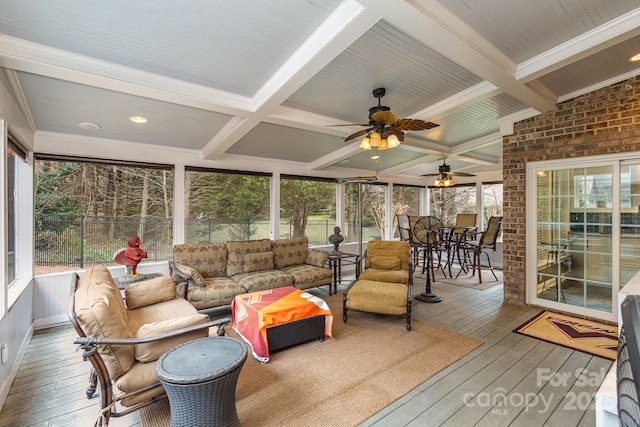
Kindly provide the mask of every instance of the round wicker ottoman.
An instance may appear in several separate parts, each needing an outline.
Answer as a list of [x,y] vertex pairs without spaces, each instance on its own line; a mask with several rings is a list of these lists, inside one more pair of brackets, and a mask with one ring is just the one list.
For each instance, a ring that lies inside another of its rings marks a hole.
[[235,397],[237,380],[247,356],[246,346],[238,340],[227,337],[210,337],[195,340],[179,345],[163,354],[156,364],[156,373],[165,388],[170,403],[171,427],[222,426],[241,426],[236,410]]

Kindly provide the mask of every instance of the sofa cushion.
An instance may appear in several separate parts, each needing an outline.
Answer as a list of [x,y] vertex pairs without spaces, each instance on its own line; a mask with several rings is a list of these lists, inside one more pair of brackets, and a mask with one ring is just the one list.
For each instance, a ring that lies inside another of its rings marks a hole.
[[371,261],[371,266],[374,268],[386,270],[399,270],[401,262],[399,257],[395,256],[389,256],[379,255],[373,257]]
[[328,252],[316,249],[311,249],[305,263],[308,264],[319,267],[325,267],[329,254]]
[[[193,267],[174,261],[173,266],[181,273],[186,276],[190,286],[195,286],[202,287],[206,286],[205,279],[198,270]],[[177,277],[174,277],[175,282],[179,282],[181,278]]]
[[[188,341],[208,336],[208,329],[204,328],[200,330],[194,331],[171,338],[153,342],[135,345],[135,359],[141,362],[150,362],[156,360],[163,354],[170,349],[178,345]],[[196,314],[191,316],[165,320],[158,322],[148,323],[141,326],[136,333],[136,338],[144,338],[157,336],[163,333],[170,332],[183,328],[208,322],[210,317],[205,314]]]
[[306,263],[309,254],[308,241],[306,235],[301,237],[275,240],[271,241],[271,246],[274,256],[274,268],[279,269],[290,266],[302,264]]
[[205,278],[227,276],[227,247],[225,242],[220,243],[198,244],[178,244],[173,247],[173,258],[174,262],[193,267]]
[[251,253],[244,255],[244,273],[249,273],[258,271],[269,270],[274,268],[273,258],[273,254],[270,250],[265,252]]
[[[102,338],[134,338],[128,326],[128,315],[120,292],[106,267],[101,264],[87,269],[78,282],[74,298],[76,318],[80,326],[87,336]],[[135,361],[133,346],[114,346],[99,346],[99,350],[111,378],[117,378],[129,370]]]
[[[229,241],[226,243],[227,251],[227,265],[226,276],[231,277],[240,273],[246,273],[246,265],[247,261],[246,256],[250,254],[269,252],[271,251],[271,241],[268,239],[259,239],[261,240],[241,241]],[[249,259],[250,263],[254,260]]]
[[294,277],[291,275],[279,270],[265,270],[265,271],[246,273],[241,273],[233,276],[233,280],[246,289],[246,292],[253,292],[286,286],[294,286]]
[[126,304],[129,309],[133,309],[170,300],[175,298],[175,281],[170,276],[165,276],[131,284],[125,288],[125,296]]
[[231,304],[236,295],[248,292],[244,287],[232,279],[225,277],[218,277],[214,278],[209,278],[205,279],[206,283],[206,287],[190,287],[186,299],[198,310]]
[[281,271],[291,275],[294,277],[294,286],[300,289],[304,289],[316,286],[327,285],[331,283],[332,273],[330,269],[307,264],[285,267],[280,270]]

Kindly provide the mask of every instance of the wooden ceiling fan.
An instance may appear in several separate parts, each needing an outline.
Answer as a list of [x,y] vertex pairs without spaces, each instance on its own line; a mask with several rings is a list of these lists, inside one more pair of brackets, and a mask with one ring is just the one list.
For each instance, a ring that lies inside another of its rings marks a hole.
[[[378,99],[378,105],[369,109],[369,122],[365,124],[359,123],[334,126],[367,126],[367,128],[354,133],[346,137],[344,141],[349,141],[365,134],[370,141],[366,141],[371,145],[367,148],[361,145],[362,148],[369,149],[372,147],[379,149],[392,148],[400,144],[404,139],[404,132],[426,130],[439,126],[438,124],[417,119],[399,118],[390,111],[390,107],[381,105],[381,99],[386,93],[386,88],[378,88],[373,90],[374,97]],[[388,146],[382,146],[379,141],[388,141]]]
[[434,176],[438,177],[435,182],[433,186],[440,187],[449,187],[455,185],[455,181],[452,176],[457,176],[472,177],[476,175],[468,173],[462,172],[451,172],[450,165],[446,165],[446,159],[443,159],[443,164],[439,166],[439,172],[421,175],[422,176],[427,177]]

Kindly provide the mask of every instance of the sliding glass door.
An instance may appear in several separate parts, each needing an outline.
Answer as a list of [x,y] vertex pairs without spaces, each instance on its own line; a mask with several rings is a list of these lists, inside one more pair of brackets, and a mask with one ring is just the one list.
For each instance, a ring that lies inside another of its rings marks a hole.
[[619,268],[620,274],[620,287],[623,287],[640,269],[640,165],[636,162],[628,163],[624,162],[620,168],[620,264]]
[[[586,167],[562,167],[542,168],[530,171],[531,182],[535,182],[534,202],[530,208],[535,210],[535,221],[532,225],[535,230],[535,242],[529,242],[529,248],[534,248],[529,265],[533,267],[529,280],[529,294],[531,303],[551,308],[608,319],[614,319],[614,307],[618,286],[613,286],[614,278],[619,275],[614,273],[613,249],[618,239],[614,226],[614,207],[618,197],[614,198],[618,167],[610,162],[607,164],[596,164]],[[638,258],[634,258],[636,271],[640,256],[639,249]],[[625,271],[629,276],[633,267],[628,266]],[[635,255],[636,246],[630,244]]]

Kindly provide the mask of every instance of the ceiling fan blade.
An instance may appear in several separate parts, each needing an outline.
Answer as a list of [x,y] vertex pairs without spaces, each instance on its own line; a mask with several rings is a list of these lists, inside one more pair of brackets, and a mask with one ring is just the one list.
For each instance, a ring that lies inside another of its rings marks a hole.
[[382,135],[383,138],[388,138],[388,136],[393,135],[391,134],[396,135],[396,136],[400,142],[404,142],[404,132],[400,130],[387,127],[384,131]]
[[431,173],[427,174],[419,175],[422,177],[438,176],[442,175],[439,173]]
[[395,123],[399,120],[397,116],[390,111],[381,111],[374,113],[371,115],[371,119],[374,121],[378,122],[383,123],[386,125],[391,125]]
[[458,176],[471,177],[476,176],[476,175],[468,173],[460,172],[446,172],[447,175],[452,176]]
[[392,127],[400,130],[409,131],[427,130],[439,126],[438,124],[417,119],[400,119],[392,125]]
[[352,134],[345,138],[345,142],[353,139],[366,134],[370,131],[374,129],[372,128],[368,128],[370,129],[364,129],[353,134]]

